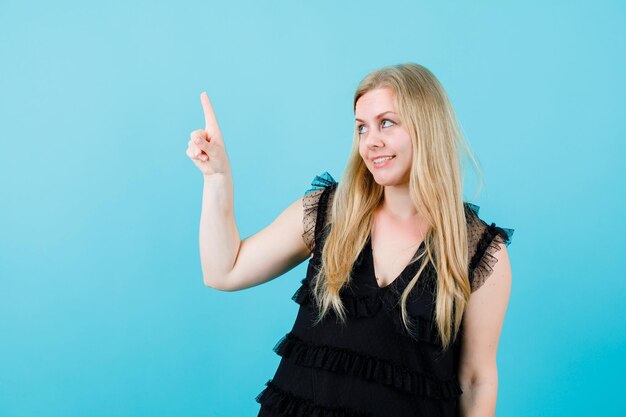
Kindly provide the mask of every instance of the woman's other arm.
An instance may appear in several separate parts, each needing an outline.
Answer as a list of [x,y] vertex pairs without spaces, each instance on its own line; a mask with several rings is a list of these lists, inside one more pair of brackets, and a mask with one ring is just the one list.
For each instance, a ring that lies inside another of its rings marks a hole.
[[498,375],[496,357],[501,331],[510,296],[512,280],[511,268],[507,250],[504,243],[499,243],[500,249],[493,254],[497,259],[497,263],[493,267],[492,275],[479,289],[472,293],[463,320],[463,337],[459,369],[459,380],[463,393],[460,398],[460,415],[464,417],[490,417],[495,415],[498,386]]

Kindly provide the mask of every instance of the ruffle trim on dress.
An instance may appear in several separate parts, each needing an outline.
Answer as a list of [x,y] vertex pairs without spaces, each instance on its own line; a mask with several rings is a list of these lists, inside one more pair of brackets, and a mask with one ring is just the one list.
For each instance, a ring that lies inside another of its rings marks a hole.
[[[310,251],[313,252],[316,241],[316,235],[320,234],[319,230],[316,233],[316,225],[319,219],[325,219],[327,207],[326,200],[320,205],[321,198],[323,193],[326,188],[333,188],[339,184],[326,170],[323,174],[315,176],[311,183],[312,188],[306,191],[302,199],[303,208],[304,212],[303,217],[304,229],[303,238]],[[318,213],[318,209],[323,212]]]
[[305,304],[306,301],[307,303],[307,298],[309,297],[308,284],[308,280],[306,276],[305,278],[301,280],[301,284],[291,297],[293,301],[301,305]]
[[325,188],[338,183],[332,176],[331,174],[326,171],[320,175],[316,175],[314,179],[312,180],[311,184],[311,188],[305,192],[305,195],[316,190],[320,189]]
[[483,226],[484,230],[476,246],[476,249],[470,261],[469,268],[471,277],[472,291],[478,290],[493,271],[493,266],[497,263],[497,259],[494,255],[500,248],[500,243],[504,243],[507,247],[511,242],[515,229],[500,227],[493,222],[489,225],[481,220],[478,216],[480,207],[471,203],[465,203]]
[[310,400],[299,397],[288,391],[281,388],[271,380],[265,383],[266,386],[260,394],[258,394],[255,400],[263,406],[273,410],[282,415],[293,417],[375,417],[368,413],[363,413],[341,407],[328,407],[316,404]]
[[[420,316],[409,314],[411,332],[409,333],[404,325],[400,316],[401,312],[399,304],[385,298],[393,297],[392,293],[386,291],[384,295],[374,294],[361,296],[345,293],[342,289],[341,297],[347,316],[354,318],[363,318],[375,316],[385,307],[386,313],[390,315],[394,328],[396,332],[415,341],[435,345],[441,345],[439,334],[432,321]],[[301,305],[309,305],[316,307],[308,276],[301,280],[301,285],[292,296],[292,300]],[[330,310],[328,314],[336,315],[335,310]]]
[[[344,305],[347,315],[356,318],[372,317],[379,312],[383,305],[380,299],[374,296],[357,296],[353,294],[347,295],[345,291],[342,289],[341,293],[343,305]],[[301,280],[301,285],[292,296],[292,300],[301,305],[308,304],[314,305],[314,300],[308,277]]]
[[275,345],[274,350],[279,356],[287,358],[298,365],[322,369],[332,372],[346,374],[392,387],[409,394],[436,399],[453,399],[463,394],[457,380],[440,381],[419,373],[391,363],[383,359],[361,353],[348,349],[322,345],[316,345],[302,340],[290,331]]
[[[495,237],[496,235],[500,237],[505,245],[507,246],[511,243],[513,234],[515,229],[496,226],[495,223],[491,223],[485,233],[486,237],[487,236]],[[466,204],[477,217],[481,206],[479,206],[468,202],[464,204]],[[480,253],[479,251],[476,252]]]

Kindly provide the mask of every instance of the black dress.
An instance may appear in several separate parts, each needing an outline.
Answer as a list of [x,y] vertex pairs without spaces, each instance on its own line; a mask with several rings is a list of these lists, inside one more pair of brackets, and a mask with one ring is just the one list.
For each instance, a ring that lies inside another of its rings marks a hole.
[[[305,211],[305,239],[312,240],[313,256],[309,261],[307,274],[293,298],[300,306],[293,328],[273,348],[282,358],[273,378],[267,381],[264,388],[255,398],[261,406],[258,416],[333,417],[363,416],[382,417],[424,416],[458,416],[458,399],[462,392],[457,376],[461,334],[446,352],[442,350],[434,322],[434,294],[436,272],[429,263],[407,301],[407,309],[415,328],[412,334],[407,333],[400,319],[399,296],[407,282],[417,273],[421,260],[409,264],[394,281],[381,289],[375,278],[370,237],[354,265],[350,285],[343,288],[340,294],[347,312],[347,324],[341,323],[331,310],[317,326],[312,325],[317,313],[309,285],[319,265],[324,238],[327,234],[326,212],[338,183],[326,172],[312,180],[313,188],[307,191],[303,200]],[[465,202],[468,225],[468,239],[472,255],[469,268],[472,291],[476,290],[488,276],[496,259],[493,255],[500,240],[509,245],[513,230],[487,224],[478,217],[478,206]],[[417,252],[425,250],[423,242]]]

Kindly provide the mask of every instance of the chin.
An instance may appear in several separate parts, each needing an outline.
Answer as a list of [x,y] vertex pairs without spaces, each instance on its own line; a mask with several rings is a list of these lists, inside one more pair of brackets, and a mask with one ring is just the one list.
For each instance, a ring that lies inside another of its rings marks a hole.
[[372,175],[376,183],[380,185],[387,186],[396,185],[399,179],[396,176],[390,175],[385,174],[385,175],[376,174],[372,173]]
[[404,178],[400,176],[393,173],[387,173],[379,174],[381,173],[375,174],[374,172],[370,171],[376,183],[382,186],[394,186],[405,185],[409,183],[408,178]]

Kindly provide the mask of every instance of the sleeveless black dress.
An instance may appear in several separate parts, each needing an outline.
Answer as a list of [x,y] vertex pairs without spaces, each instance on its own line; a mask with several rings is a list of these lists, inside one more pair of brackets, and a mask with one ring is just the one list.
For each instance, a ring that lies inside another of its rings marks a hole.
[[[421,260],[409,264],[394,281],[381,289],[375,278],[370,237],[355,263],[350,284],[342,289],[340,294],[347,312],[346,324],[341,323],[331,310],[317,326],[312,325],[317,313],[309,285],[320,264],[321,250],[328,228],[326,213],[338,183],[325,171],[312,181],[313,188],[305,192],[305,241],[309,232],[313,241],[313,256],[309,261],[307,274],[293,298],[300,306],[293,328],[279,340],[273,350],[282,357],[274,376],[255,398],[262,405],[257,417],[282,416],[307,417],[349,417],[458,416],[458,399],[462,392],[457,376],[461,339],[461,334],[447,351],[442,350],[434,322],[434,293],[436,282],[436,272],[430,263],[413,289],[407,303],[407,309],[415,328],[411,334],[407,333],[400,318],[399,297],[408,281],[417,273]],[[498,242],[509,244],[514,230],[487,224],[478,217],[478,206],[465,202],[468,224],[468,235],[471,257],[469,268],[472,291],[476,290],[489,275],[496,260],[492,253],[498,250]],[[425,250],[423,242],[417,253]]]

